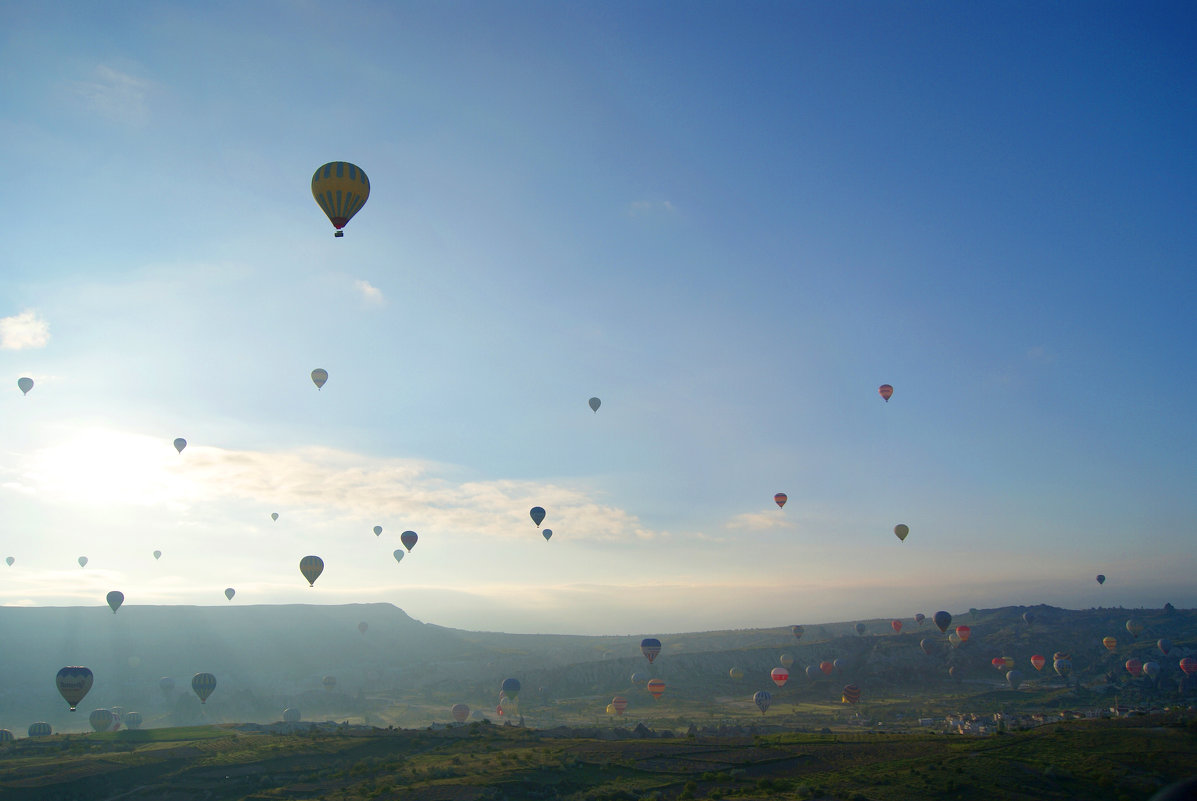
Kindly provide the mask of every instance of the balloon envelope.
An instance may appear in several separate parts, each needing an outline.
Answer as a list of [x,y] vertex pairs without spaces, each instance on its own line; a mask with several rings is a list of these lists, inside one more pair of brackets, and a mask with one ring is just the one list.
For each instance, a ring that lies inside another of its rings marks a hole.
[[971,627],[964,625],[956,626],[955,632],[963,643],[968,640],[971,634]]
[[1046,657],[1037,654],[1030,657],[1030,660],[1034,668],[1038,671],[1042,670],[1042,669],[1046,663]]
[[946,632],[952,621],[952,616],[947,612],[942,610],[935,613],[932,620],[941,632]]
[[517,678],[506,678],[501,685],[501,692],[506,695],[506,697],[513,699],[517,698],[521,688],[521,685]]
[[542,529],[542,534],[545,540],[547,541],[551,538],[553,533],[551,529]]
[[276,511],[270,514],[272,521],[277,521],[278,517],[279,519],[279,515]]
[[93,686],[94,676],[90,669],[80,666],[69,666],[61,668],[56,677],[56,686],[63,698],[68,702],[70,710],[74,711],[77,705]]
[[28,731],[29,737],[35,737],[50,736],[52,733],[52,728],[50,724],[46,722],[35,722],[29,726]]
[[618,715],[622,715],[629,703],[625,697],[617,695],[613,698],[611,703],[614,708],[614,710]]
[[666,685],[664,681],[660,679],[652,679],[647,682],[646,688],[655,698],[659,698],[665,690]]
[[601,404],[601,400],[597,397],[591,397],[588,402],[590,408],[596,413]]
[[785,685],[789,678],[789,673],[787,669],[783,667],[776,667],[771,670],[770,677],[777,686],[781,687]]
[[771,704],[772,698],[771,694],[763,690],[755,693],[753,697],[753,701],[757,707],[761,710],[762,715],[766,713]]
[[855,704],[860,700],[861,694],[859,687],[854,684],[847,684],[842,691],[842,697],[845,702]]
[[11,556],[7,557],[6,557],[5,561],[8,566],[12,566],[15,562],[15,558]]
[[397,562],[401,562],[405,555],[405,551],[401,549],[396,549],[393,553],[394,558]]
[[326,382],[328,379],[328,372],[321,368],[316,368],[310,373],[311,379],[319,391]]
[[1187,675],[1192,675],[1197,672],[1197,660],[1192,657],[1184,657],[1179,662],[1179,668]]
[[88,562],[88,558],[85,556],[80,556],[77,560],[80,567],[85,567]]
[[144,719],[141,713],[134,711],[123,715],[122,720],[128,729],[134,730],[139,728]]
[[855,623],[854,629],[858,635],[862,635],[866,632],[866,627],[863,622]]
[[418,535],[413,531],[408,530],[403,532],[400,536],[401,543],[407,550],[409,552],[413,549],[418,540]]
[[893,528],[894,533],[900,540],[904,541],[909,533],[910,530],[908,526],[904,524],[898,524]]
[[124,596],[122,592],[118,591],[111,591],[106,595],[106,600],[113,612],[115,614],[120,606],[123,604]]
[[824,660],[819,664],[819,668],[824,675],[829,675],[833,672],[834,668],[834,662]]
[[1058,675],[1063,678],[1067,678],[1067,677],[1071,671],[1071,661],[1068,659],[1055,659],[1053,662],[1053,668]]
[[788,499],[788,495],[785,493],[776,493],[774,496],[774,500],[779,508],[783,508]]
[[742,668],[734,667],[729,670],[729,676],[734,680],[738,680],[742,679],[744,674]]
[[1009,685],[1013,689],[1018,689],[1022,682],[1023,678],[1023,674],[1019,670],[1013,669],[1006,672],[1006,679]]
[[925,614],[921,613],[916,613],[915,618],[916,623],[920,625],[924,623],[926,618]]
[[805,668],[804,672],[808,679],[813,681],[818,678],[819,672],[818,666],[814,665],[810,665]]
[[1117,649],[1117,640],[1112,636],[1108,636],[1103,638],[1102,642],[1108,651],[1113,652]]
[[224,592],[226,599],[231,601],[235,594],[235,589],[230,587],[224,590]]
[[656,638],[644,638],[641,643],[641,649],[643,654],[651,664],[661,651],[662,646],[660,640]]
[[162,551],[158,550],[156,550],[152,552],[155,559],[155,560],[159,560],[160,559],[162,555]]
[[1166,638],[1162,638],[1157,641],[1157,646],[1163,655],[1168,656],[1172,648],[1172,644],[1170,640]]
[[925,654],[930,654],[932,649],[932,644],[930,640],[925,638],[920,641],[920,646]]
[[1135,638],[1143,631],[1144,626],[1142,622],[1136,619],[1132,618],[1125,623],[1126,630]]
[[335,688],[336,684],[336,677],[329,675],[327,675],[322,678],[322,684],[327,690],[331,690]]
[[314,583],[324,570],[324,562],[319,556],[310,555],[303,558],[300,563],[299,568],[304,578],[308,580],[310,586],[314,586]]
[[181,438],[176,438],[173,442],[174,447],[176,448],[177,452],[181,453],[187,445],[186,439],[179,437]]
[[89,723],[96,732],[101,732],[106,730],[112,725],[114,718],[113,713],[107,709],[95,709],[89,716]]
[[383,530],[383,528],[379,525],[373,526],[373,532],[376,536],[380,536]]
[[900,633],[903,623],[899,620],[891,620],[891,626],[896,633]]
[[1158,662],[1153,661],[1149,661],[1142,664],[1142,671],[1150,678],[1155,679],[1161,668]]
[[193,690],[200,700],[201,704],[205,704],[207,699],[215,689],[216,685],[216,680],[212,673],[198,673],[193,676],[192,683]]
[[801,625],[795,625],[791,627],[791,630],[796,639],[801,639],[804,633],[804,627]]
[[887,403],[893,393],[893,386],[886,384],[884,384],[879,387],[879,394]]
[[545,518],[546,514],[545,510],[540,506],[536,506],[531,508],[529,513],[531,518],[537,527],[539,527]]
[[467,704],[457,703],[451,709],[451,713],[454,720],[458,723],[464,723],[468,718],[470,710]]
[[34,384],[33,378],[25,377],[18,378],[18,386],[24,396],[33,388]]
[[779,660],[783,667],[789,668],[793,664],[794,658],[791,654],[785,653],[780,656]]
[[1106,580],[1106,576],[1102,574],[1098,574],[1096,577],[1096,581],[1100,584],[1104,584]]
[[342,230],[349,221],[365,204],[370,194],[370,184],[365,172],[355,165],[347,162],[337,161],[325,164],[318,168],[312,177],[311,190],[314,198],[336,230],[335,236],[339,237],[343,235]]
[[1136,677],[1140,676],[1142,674],[1143,664],[1138,658],[1131,658],[1125,662],[1124,667],[1131,676]]

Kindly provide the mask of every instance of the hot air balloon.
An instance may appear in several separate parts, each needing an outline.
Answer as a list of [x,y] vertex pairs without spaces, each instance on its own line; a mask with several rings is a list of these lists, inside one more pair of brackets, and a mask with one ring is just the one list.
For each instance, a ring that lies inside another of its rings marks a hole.
[[1036,654],[1031,656],[1030,660],[1032,664],[1037,671],[1041,671],[1046,663],[1046,659],[1044,656]]
[[755,692],[752,700],[761,711],[762,715],[764,715],[771,704],[772,698],[771,694],[764,690]]
[[214,690],[217,683],[213,674],[209,673],[196,673],[193,677],[191,684],[194,692],[199,698],[202,704],[206,704],[206,700]]
[[1028,610],[1022,614],[1022,619],[1026,622],[1028,626],[1032,625],[1035,618],[1033,611]]
[[824,675],[830,675],[833,671],[835,666],[833,662],[825,660],[819,663],[819,668]]
[[1158,662],[1153,661],[1149,661],[1142,664],[1143,673],[1153,680],[1156,678],[1160,671],[1161,667]]
[[1070,659],[1065,658],[1061,659],[1053,659],[1053,668],[1058,675],[1062,678],[1067,678],[1071,671],[1071,667],[1072,667]]
[[44,737],[52,735],[52,728],[50,724],[46,722],[35,722],[28,727],[28,737]]
[[279,519],[279,515],[277,512],[273,512],[270,516],[272,520],[273,521],[277,521],[278,517]]
[[611,703],[616,714],[622,716],[628,705],[628,701],[625,697],[617,695],[613,698]]
[[286,723],[298,723],[301,719],[301,711],[297,708],[290,707],[283,710],[283,721]]
[[187,441],[183,438],[179,437],[181,438],[176,438],[173,442],[174,448],[175,446],[177,452],[181,454],[187,445]]
[[367,176],[362,169],[348,162],[337,161],[325,164],[317,169],[312,178],[312,194],[316,201],[334,226],[335,230],[334,237],[343,237],[343,228],[349,221],[365,204],[370,194],[370,185]]
[[312,380],[319,391],[327,381],[329,376],[327,371],[321,368],[315,368],[310,375]]
[[160,559],[162,555],[162,551],[158,550],[156,550],[152,552],[155,559],[155,560],[159,560]]
[[26,377],[22,377],[17,380],[18,388],[22,391],[23,395],[27,395],[28,391],[32,389],[34,385],[33,379]]
[[15,562],[15,558],[11,556],[7,556],[5,560],[7,565],[11,567],[14,563]]
[[601,404],[601,400],[597,397],[591,397],[588,402],[590,407],[592,411],[596,413]]
[[894,533],[901,541],[905,540],[909,533],[909,527],[904,524],[898,524],[893,529]]
[[383,530],[382,526],[378,525],[373,527],[373,531],[376,536],[380,536]]
[[1172,644],[1170,640],[1166,638],[1162,638],[1157,641],[1157,646],[1164,656],[1168,656],[1172,648]]
[[160,688],[165,694],[173,691],[175,684],[174,679],[170,677],[161,677],[159,683]]
[[1106,579],[1105,574],[1098,574],[1096,577],[1096,581],[1101,585],[1105,583]]
[[1004,665],[1004,669],[1007,670],[1013,669],[1016,663],[1013,657],[1006,656],[1002,658]]
[[789,668],[794,662],[794,658],[791,654],[785,653],[780,656],[779,660],[783,667]]
[[1011,669],[1006,674],[1006,678],[1007,682],[1011,688],[1017,690],[1021,684],[1023,679],[1023,674],[1018,669]]
[[859,702],[861,696],[861,692],[858,686],[854,684],[847,684],[842,690],[842,701],[846,703],[855,704]]
[[659,639],[655,638],[644,638],[641,643],[641,649],[643,654],[651,664],[661,651],[661,643]]
[[131,730],[139,729],[141,724],[143,721],[143,716],[138,712],[134,711],[122,715],[122,720],[126,727]]
[[408,530],[403,532],[400,536],[401,543],[407,550],[409,553],[414,547],[418,540],[418,535],[413,531]]
[[742,679],[744,674],[742,669],[736,667],[732,667],[729,672],[729,676],[734,680],[738,680]]
[[451,713],[454,721],[460,724],[464,723],[468,718],[470,710],[467,704],[459,703],[452,706]]
[[547,541],[551,538],[553,533],[551,529],[542,529],[542,534],[545,540]]
[[530,516],[534,523],[539,528],[546,515],[545,510],[539,506],[531,507]]
[[401,562],[405,555],[405,551],[401,549],[397,549],[393,552],[393,556],[397,562]]
[[955,631],[962,642],[967,642],[971,634],[971,628],[966,625],[961,625],[956,627]]
[[112,725],[114,718],[113,713],[107,709],[96,709],[91,712],[89,716],[89,723],[96,732],[102,732],[108,730]]
[[322,684],[327,691],[332,691],[335,687],[337,682],[335,676],[327,675],[322,678]]
[[801,639],[804,633],[804,627],[801,625],[792,625],[791,630],[796,639]]
[[80,567],[85,567],[88,562],[88,558],[85,556],[80,556],[77,560]]
[[1103,638],[1102,642],[1106,649],[1112,653],[1116,650],[1117,646],[1117,640],[1112,636],[1108,636]]
[[893,393],[893,387],[888,384],[884,384],[879,387],[879,394],[887,403]]
[[774,500],[779,508],[783,508],[788,499],[788,494],[779,492],[774,495]]
[[956,666],[950,666],[948,670],[949,677],[953,680],[959,680],[960,678],[958,671]]
[[920,626],[924,624],[926,617],[923,613],[916,613],[915,618],[916,623]]
[[995,657],[991,660],[991,664],[1000,671],[1005,670],[1006,668],[1005,658],[1000,656],[999,657]]
[[646,674],[642,672],[635,672],[630,676],[630,680],[632,684],[637,685],[645,682],[647,678]]
[[75,711],[77,705],[92,687],[94,679],[92,671],[86,667],[78,666],[69,666],[61,668],[56,677],[56,686],[61,695],[68,703],[70,711]]
[[605,709],[607,715],[611,716],[615,715],[616,711],[614,705],[609,703]]
[[1141,660],[1132,657],[1125,662],[1124,666],[1127,672],[1133,677],[1137,677],[1142,674],[1143,664]]
[[920,641],[920,646],[925,654],[931,654],[932,648],[932,644],[930,640],[925,638]]
[[120,606],[123,604],[124,596],[122,592],[116,591],[111,591],[106,595],[106,600],[115,615]]
[[937,611],[933,617],[933,621],[940,631],[945,633],[950,625],[953,617],[946,611]]
[[319,556],[310,555],[303,558],[300,562],[299,568],[304,578],[308,580],[310,587],[314,586],[314,583],[324,570],[324,562]]
[[521,688],[520,682],[514,678],[506,678],[501,685],[501,692],[507,697],[514,700],[517,699]]
[[1132,636],[1132,638],[1137,639],[1138,635],[1142,632],[1144,627],[1141,621],[1133,618],[1126,621],[1125,627]]
[[900,633],[903,623],[899,620],[891,620],[891,626],[896,633]]
[[779,688],[785,685],[789,678],[789,673],[787,669],[783,667],[776,667],[771,670],[770,677]]
[[368,629],[368,623],[364,621],[358,623],[357,627],[360,633],[364,635]]
[[809,665],[803,670],[808,680],[815,681],[819,675],[819,669],[817,665]]
[[666,685],[663,680],[654,678],[647,682],[646,688],[653,697],[659,699],[665,690]]
[[1197,659],[1190,657],[1184,657],[1179,662],[1179,668],[1187,675],[1192,675],[1197,673]]
[[866,631],[866,627],[863,622],[859,622],[855,624],[854,628],[857,634],[863,636]]
[[959,646],[963,642],[958,634],[953,630],[948,635],[948,640],[950,644],[953,648]]
[[224,593],[227,600],[231,601],[235,594],[235,589],[230,587],[224,590]]

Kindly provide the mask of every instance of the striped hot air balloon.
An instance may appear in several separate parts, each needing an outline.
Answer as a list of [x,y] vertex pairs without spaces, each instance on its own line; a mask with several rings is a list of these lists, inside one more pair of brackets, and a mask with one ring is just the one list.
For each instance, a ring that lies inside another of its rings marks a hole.
[[336,230],[334,236],[342,238],[344,225],[365,205],[370,193],[369,181],[363,170],[350,162],[329,162],[317,169],[313,176],[311,186],[313,196]]
[[788,499],[788,494],[779,492],[774,495],[774,500],[778,507],[783,508]]
[[303,558],[300,563],[299,568],[304,578],[308,580],[310,587],[314,586],[314,582],[322,573],[324,569],[324,561],[318,556],[310,555]]
[[779,688],[785,685],[789,678],[789,671],[783,667],[776,667],[771,670],[770,677]]
[[1112,636],[1108,636],[1103,638],[1102,642],[1106,649],[1112,653],[1117,649],[1117,640]]
[[893,393],[893,387],[888,384],[884,384],[879,387],[879,394],[887,403]]
[[216,679],[212,673],[196,673],[193,677],[191,684],[194,692],[199,697],[201,704],[205,704],[207,699],[213,692],[217,684]]
[[647,682],[646,688],[653,697],[659,699],[665,690],[666,686],[665,682],[660,679],[652,679]]
[[761,710],[762,715],[764,715],[771,704],[772,698],[771,694],[768,692],[763,690],[755,693],[753,697],[754,704]]
[[641,643],[641,649],[643,654],[651,664],[660,653],[662,646],[660,640],[656,638],[644,638]]
[[625,697],[616,695],[612,700],[611,704],[613,707],[616,715],[622,716],[628,705],[628,701]]
[[844,686],[842,693],[842,701],[845,703],[855,704],[859,702],[861,695],[860,688],[854,684],[849,684]]

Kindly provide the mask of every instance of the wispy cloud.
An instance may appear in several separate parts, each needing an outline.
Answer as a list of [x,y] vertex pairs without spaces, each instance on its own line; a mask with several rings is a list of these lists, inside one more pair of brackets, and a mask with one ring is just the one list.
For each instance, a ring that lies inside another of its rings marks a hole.
[[371,306],[379,307],[385,305],[385,299],[382,291],[365,280],[358,280],[354,281],[354,289],[359,292],[365,304]]
[[723,526],[730,530],[739,530],[758,531],[774,529],[789,529],[796,528],[796,524],[791,517],[785,515],[779,510],[772,512],[743,513],[728,520]]
[[1027,359],[1034,364],[1044,365],[1053,363],[1056,359],[1055,354],[1043,345],[1038,345],[1028,349],[1027,354]]
[[635,217],[671,216],[677,213],[676,207],[668,200],[638,200],[630,203],[628,207],[628,215]]
[[46,321],[34,310],[26,310],[18,314],[10,317],[0,318],[0,348],[10,350],[17,350],[44,347],[49,341],[49,327]]
[[94,70],[90,80],[75,82],[72,88],[92,111],[111,120],[137,126],[145,124],[149,118],[148,93],[152,86],[151,82],[100,64]]

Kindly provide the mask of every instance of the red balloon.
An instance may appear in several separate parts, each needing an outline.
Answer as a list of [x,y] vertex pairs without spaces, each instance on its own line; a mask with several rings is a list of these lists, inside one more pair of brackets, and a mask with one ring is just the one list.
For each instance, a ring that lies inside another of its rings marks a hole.
[[1130,675],[1134,677],[1139,677],[1142,673],[1143,663],[1137,658],[1131,658],[1125,662],[1125,668]]
[[960,638],[963,643],[968,640],[971,634],[971,628],[965,625],[956,626],[955,632]]
[[893,387],[888,384],[884,384],[879,387],[879,393],[884,400],[888,402],[893,393]]
[[1192,657],[1186,657],[1180,660],[1179,665],[1180,669],[1187,675],[1192,675],[1197,673],[1197,660]]
[[900,633],[902,627],[902,623],[899,619],[891,621],[891,626],[896,633]]
[[822,661],[819,666],[820,670],[826,675],[830,675],[834,668],[834,664],[829,661]]
[[789,678],[789,673],[787,669],[783,667],[776,667],[778,668],[773,668],[770,675],[775,684],[780,687],[784,686]]
[[1042,669],[1046,663],[1045,657],[1041,655],[1034,655],[1029,659],[1037,671]]

